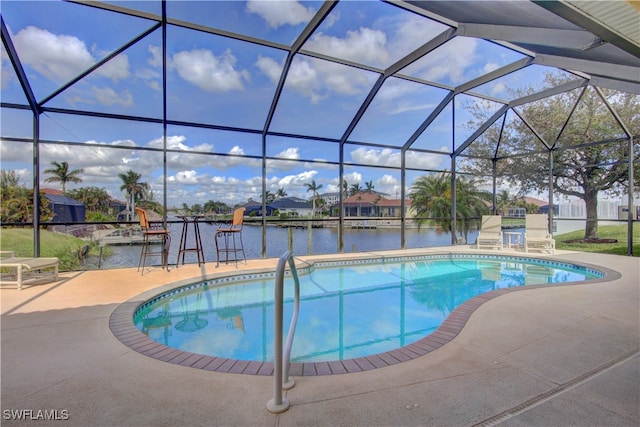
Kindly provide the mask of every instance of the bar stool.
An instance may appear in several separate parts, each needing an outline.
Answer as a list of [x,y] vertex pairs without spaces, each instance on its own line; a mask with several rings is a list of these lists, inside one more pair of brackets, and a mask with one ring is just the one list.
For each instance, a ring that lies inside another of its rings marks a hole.
[[[222,252],[225,256],[224,260],[227,265],[229,261],[236,262],[236,267],[239,260],[244,260],[246,265],[246,258],[243,246],[242,237],[242,232],[245,209],[243,206],[243,208],[239,208],[234,211],[232,223],[227,227],[221,227],[216,230],[215,241],[216,245],[217,259],[216,267],[218,267],[220,262],[220,255]],[[223,247],[220,247],[219,239],[222,239]],[[229,258],[230,254],[232,254],[233,258]]]
[[[152,256],[161,256],[161,260],[162,268],[166,268],[169,272],[168,261],[168,255],[171,238],[170,235],[170,230],[164,228],[159,224],[150,224],[146,211],[137,207],[135,209],[139,219],[140,226],[142,230],[143,238],[142,248],[138,268],[138,272],[142,266],[142,273],[143,275],[147,257]],[[159,240],[161,241],[162,247],[160,251],[152,252],[149,249],[150,246]]]
[[[182,254],[182,264],[184,265],[185,252],[196,252],[198,260],[198,266],[205,262],[203,247],[200,234],[199,225],[199,219],[204,217],[201,215],[180,215],[177,217],[183,219],[183,224],[181,237],[177,259],[176,264],[176,269],[180,263],[180,257]],[[187,247],[189,223],[193,223],[195,246],[193,247]]]

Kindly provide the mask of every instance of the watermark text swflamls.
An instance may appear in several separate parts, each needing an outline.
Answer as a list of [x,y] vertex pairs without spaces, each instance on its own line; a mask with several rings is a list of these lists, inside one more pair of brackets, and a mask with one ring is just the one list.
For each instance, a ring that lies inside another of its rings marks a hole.
[[43,410],[27,409],[6,409],[2,411],[2,416],[4,420],[23,421],[35,421],[40,420],[53,421],[60,420],[62,421],[70,419],[69,411],[66,409],[47,409]]

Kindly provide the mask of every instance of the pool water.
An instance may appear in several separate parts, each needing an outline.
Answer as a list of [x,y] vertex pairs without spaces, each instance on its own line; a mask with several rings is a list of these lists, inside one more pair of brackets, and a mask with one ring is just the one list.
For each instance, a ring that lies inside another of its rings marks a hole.
[[[499,288],[581,281],[602,277],[602,273],[580,266],[545,260],[541,261],[526,258],[443,256],[392,262],[368,262],[322,266],[318,264],[308,271],[300,270],[300,310],[291,358],[295,362],[315,362],[350,359],[390,351],[410,344],[434,332],[457,306],[476,296]],[[134,316],[135,325],[151,339],[171,347],[200,354],[239,360],[273,361],[273,310],[274,274],[252,275],[248,281],[236,278],[216,279],[173,290],[157,297],[139,307]],[[285,326],[289,323],[293,302],[293,281],[288,275],[285,281]]]

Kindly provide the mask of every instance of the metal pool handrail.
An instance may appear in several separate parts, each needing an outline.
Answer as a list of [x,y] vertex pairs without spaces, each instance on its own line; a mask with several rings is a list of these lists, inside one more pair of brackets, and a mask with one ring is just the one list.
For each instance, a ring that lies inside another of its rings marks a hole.
[[[267,408],[270,412],[279,413],[286,411],[289,407],[289,401],[282,397],[282,390],[292,388],[295,384],[294,379],[289,377],[289,370],[290,356],[299,310],[299,280],[293,256],[290,251],[286,251],[279,259],[276,270],[274,296],[274,397],[268,401]],[[295,286],[294,291],[294,307],[286,343],[283,355],[283,310],[284,300],[283,295],[285,268],[287,263],[289,264],[292,277],[293,277]]]

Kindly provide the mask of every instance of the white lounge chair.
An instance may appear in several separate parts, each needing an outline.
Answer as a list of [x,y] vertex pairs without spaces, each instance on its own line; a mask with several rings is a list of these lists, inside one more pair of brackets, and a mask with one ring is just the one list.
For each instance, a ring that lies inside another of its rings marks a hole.
[[498,215],[483,215],[482,218],[481,227],[476,242],[477,249],[483,248],[502,249],[503,245],[502,217]]
[[[0,276],[0,283],[5,284],[15,284],[20,291],[23,284],[38,280],[48,276],[52,276],[54,281],[58,281],[58,274],[59,262],[58,258],[38,258],[16,257],[13,251],[2,251],[0,254],[0,267],[3,271]],[[42,270],[54,270],[51,272],[46,272]]]
[[535,249],[543,251],[549,251],[552,255],[555,251],[555,241],[549,232],[548,223],[548,216],[545,214],[526,214],[526,220],[524,238],[524,244],[525,252],[527,252],[531,249]]

